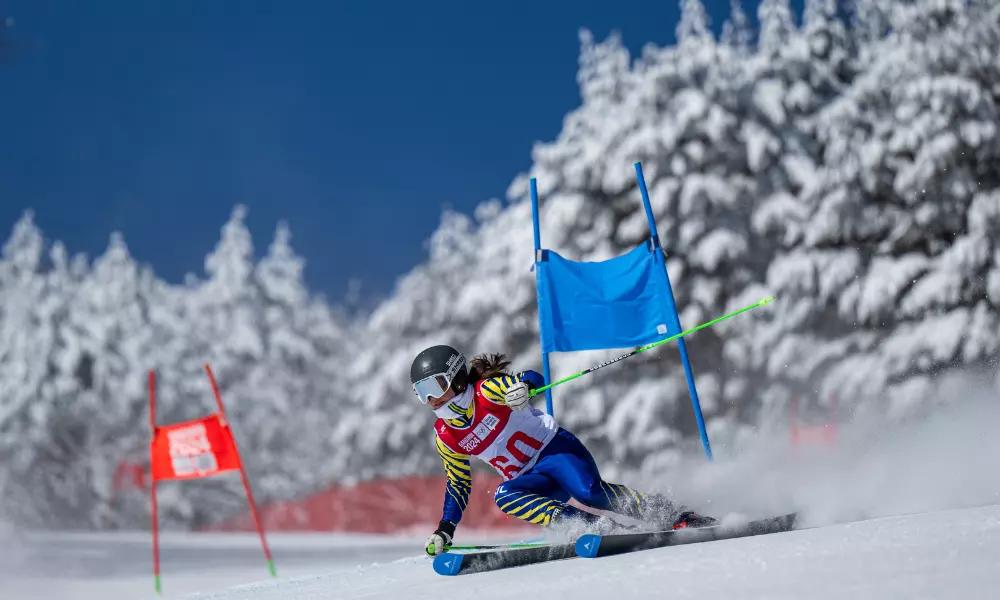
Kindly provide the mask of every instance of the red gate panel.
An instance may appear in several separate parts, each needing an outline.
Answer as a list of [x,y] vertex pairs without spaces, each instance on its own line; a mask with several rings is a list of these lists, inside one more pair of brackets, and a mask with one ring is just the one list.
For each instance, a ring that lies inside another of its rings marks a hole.
[[157,426],[153,439],[152,458],[152,475],[154,480],[189,479],[208,477],[230,470],[239,470],[240,466],[231,431],[218,414],[214,413],[206,417],[190,421],[168,425]]

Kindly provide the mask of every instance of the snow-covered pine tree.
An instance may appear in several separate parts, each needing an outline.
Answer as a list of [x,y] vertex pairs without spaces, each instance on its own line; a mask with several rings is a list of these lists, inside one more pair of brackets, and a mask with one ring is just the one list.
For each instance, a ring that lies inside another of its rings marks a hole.
[[758,20],[759,24],[758,51],[766,56],[773,57],[779,54],[784,46],[791,40],[796,31],[791,9],[788,0],[761,0],[758,6]]
[[771,356],[767,373],[790,373],[824,395],[839,394],[845,402],[866,407],[887,407],[902,415],[932,396],[937,375],[955,367],[985,368],[997,351],[997,339],[981,332],[996,331],[996,319],[986,286],[997,265],[993,253],[997,180],[992,165],[997,157],[997,94],[994,80],[998,47],[997,7],[918,1],[897,7],[891,31],[864,55],[870,58],[851,88],[835,100],[817,119],[817,136],[824,150],[816,184],[801,194],[802,219],[785,221],[784,237],[798,240],[770,264],[769,285],[790,307],[760,339],[770,340],[756,351]]
[[709,26],[708,16],[703,5],[700,0],[680,0],[681,16],[676,31],[676,38],[679,45],[683,46],[687,44],[697,44],[705,42],[714,42]]
[[24,483],[45,453],[46,433],[51,407],[41,393],[48,380],[49,364],[55,345],[55,318],[72,292],[72,284],[64,252],[58,251],[55,256],[62,296],[51,296],[43,265],[44,241],[29,210],[16,223],[0,257],[0,466],[0,496],[4,515],[15,522],[32,513],[32,483]]
[[730,47],[741,53],[745,53],[750,51],[753,39],[752,31],[749,26],[748,19],[743,9],[741,0],[730,0],[730,14],[723,26],[722,32],[720,40],[722,44]]
[[888,33],[890,28],[889,24],[894,7],[899,4],[899,0],[852,0],[849,4],[853,37],[857,40],[863,53],[875,48],[874,43],[881,39]]
[[[54,442],[49,449],[49,478],[61,481],[70,490],[64,506],[54,507],[53,514],[62,516],[86,514],[95,522],[107,525],[125,522],[137,516],[134,505],[130,514],[122,514],[122,506],[113,506],[115,492],[112,488],[115,470],[121,462],[142,461],[148,448],[147,404],[144,378],[139,376],[147,366],[156,341],[151,339],[148,310],[153,290],[151,274],[137,265],[130,255],[122,235],[114,233],[104,253],[98,257],[78,286],[57,329],[57,351],[50,376],[53,388],[47,395],[54,415],[47,432]],[[42,498],[59,497],[53,494],[38,494]],[[78,528],[82,523],[66,522]]]
[[263,320],[264,357],[251,374],[251,385],[259,400],[243,415],[256,426],[253,453],[247,456],[260,474],[257,480],[262,498],[285,498],[294,496],[289,492],[310,489],[335,478],[317,479],[317,472],[325,472],[331,431],[340,411],[337,402],[346,390],[342,389],[345,376],[335,368],[352,352],[336,315],[322,299],[310,297],[303,275],[305,263],[291,248],[291,231],[285,223],[279,223],[267,254],[256,266],[254,279],[260,290]]
[[[29,212],[16,225],[0,259],[0,390],[0,511],[21,524],[68,527],[139,526],[148,522],[148,498],[140,490],[112,489],[119,463],[146,465],[149,441],[146,375],[149,368],[157,370],[160,424],[201,416],[215,409],[202,364],[214,360],[245,456],[262,500],[292,497],[327,484],[341,474],[330,471],[327,460],[340,396],[346,395],[343,360],[353,352],[341,317],[322,298],[309,295],[302,277],[303,261],[290,249],[288,228],[280,225],[267,256],[255,266],[243,209],[237,206],[218,246],[206,261],[209,279],[177,286],[164,283],[133,261],[121,235],[113,234],[107,250],[91,266],[83,255],[70,260],[62,244],[53,243],[46,259],[46,245]],[[231,477],[213,481],[161,486],[164,524],[199,525],[245,509],[239,482]]]

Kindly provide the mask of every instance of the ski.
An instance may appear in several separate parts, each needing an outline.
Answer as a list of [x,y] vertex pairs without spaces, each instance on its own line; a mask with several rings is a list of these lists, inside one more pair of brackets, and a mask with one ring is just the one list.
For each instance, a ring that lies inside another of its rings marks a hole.
[[447,552],[434,558],[433,567],[437,574],[451,576],[492,571],[576,557],[592,558],[660,547],[734,538],[788,531],[794,528],[796,512],[785,515],[752,521],[737,525],[720,525],[664,531],[607,535],[587,534],[582,536],[573,544],[519,544],[491,548],[483,547],[481,551],[467,552]]
[[788,531],[795,527],[796,512],[784,515],[756,520],[736,525],[720,524],[702,527],[650,532],[606,535],[588,534],[579,537],[575,546],[577,557],[594,558],[653,548],[743,537]]
[[434,571],[440,575],[451,576],[490,571],[576,557],[575,544],[567,544],[547,544],[528,547],[505,547],[478,552],[461,553],[457,552],[447,552],[436,557],[433,562]]

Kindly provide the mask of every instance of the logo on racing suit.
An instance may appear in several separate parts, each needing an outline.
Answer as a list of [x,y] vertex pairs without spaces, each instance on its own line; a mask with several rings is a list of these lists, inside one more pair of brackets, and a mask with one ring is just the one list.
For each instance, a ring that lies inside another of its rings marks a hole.
[[459,446],[466,452],[471,452],[480,445],[481,442],[489,436],[490,431],[496,428],[501,419],[492,414],[487,414],[475,428],[474,430],[467,435],[459,442]]
[[475,432],[471,432],[459,442],[459,446],[466,452],[471,452],[481,443],[481,439],[477,436]]

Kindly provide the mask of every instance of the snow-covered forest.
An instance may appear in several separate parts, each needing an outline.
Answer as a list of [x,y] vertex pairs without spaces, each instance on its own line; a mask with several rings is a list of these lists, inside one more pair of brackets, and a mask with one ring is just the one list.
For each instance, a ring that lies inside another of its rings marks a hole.
[[[330,452],[328,431],[337,420],[335,400],[344,384],[337,361],[343,359],[346,341],[343,319],[322,300],[310,296],[302,280],[303,261],[292,252],[288,228],[280,225],[265,256],[255,264],[243,207],[236,207],[215,249],[205,259],[206,278],[169,286],[133,260],[121,236],[112,234],[107,250],[91,263],[81,256],[70,258],[61,243],[46,244],[29,213],[18,222],[4,247],[0,271],[2,307],[0,326],[0,444],[3,468],[0,482],[6,515],[28,523],[40,518],[67,526],[116,524],[144,513],[145,506],[128,506],[143,499],[112,486],[119,463],[147,464],[149,436],[146,371],[157,370],[158,422],[167,423],[198,417],[216,409],[202,365],[209,361],[217,374],[239,440],[244,444],[259,489],[270,498],[287,490],[310,489]],[[188,523],[196,523],[221,501],[243,503],[231,482],[214,481],[185,486],[163,486],[167,510]],[[183,492],[190,502],[173,501],[172,495]],[[215,491],[222,486],[232,494]]]
[[[280,227],[258,261],[238,206],[205,261],[205,275],[170,285],[131,258],[124,237],[112,233],[107,250],[92,261],[44,238],[28,213],[13,227],[0,259],[0,517],[37,526],[143,527],[148,521],[145,495],[111,490],[114,472],[121,462],[143,462],[148,451],[146,372],[157,369],[160,423],[198,416],[213,407],[203,362],[214,367],[259,500],[296,497],[334,482],[436,471],[437,459],[429,444],[431,414],[413,400],[407,373],[413,355],[428,344],[451,343],[468,352],[505,351],[519,368],[540,368],[528,177],[540,181],[543,245],[576,260],[599,260],[624,253],[648,233],[631,164],[642,161],[684,326],[693,325],[773,293],[777,303],[692,336],[688,344],[711,437],[720,453],[742,437],[780,421],[793,398],[816,410],[835,400],[846,414],[899,419],[954,398],[940,389],[952,376],[971,377],[998,388],[997,358],[1000,347],[1000,6],[991,0],[855,0],[847,10],[832,0],[807,0],[801,25],[795,22],[787,0],[762,0],[759,31],[751,31],[737,1],[719,39],[713,37],[700,0],[683,0],[676,47],[649,47],[633,58],[615,35],[599,42],[582,30],[578,79],[582,104],[566,116],[557,139],[535,145],[531,173],[514,174],[505,201],[484,201],[472,216],[447,212],[430,240],[427,260],[400,279],[394,293],[368,314],[351,315],[307,290],[288,228]],[[674,350],[665,347],[556,390],[556,415],[592,448],[607,476],[625,478],[661,471],[697,442],[685,382]],[[161,486],[166,520],[191,526],[244,509],[238,480]],[[591,365],[601,353],[556,356],[552,372],[559,376]]]

